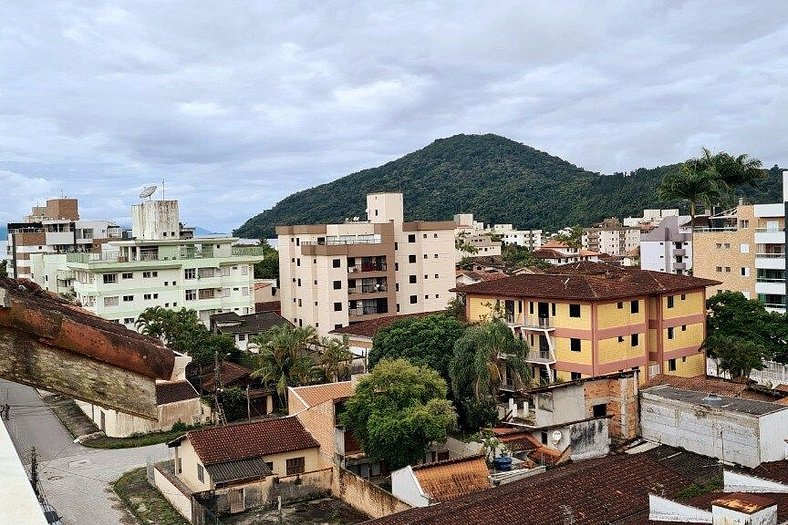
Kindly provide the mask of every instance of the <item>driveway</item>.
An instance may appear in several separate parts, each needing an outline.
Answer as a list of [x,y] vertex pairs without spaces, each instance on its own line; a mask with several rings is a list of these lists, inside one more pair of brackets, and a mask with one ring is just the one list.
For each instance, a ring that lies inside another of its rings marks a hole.
[[73,443],[73,439],[32,388],[0,380],[0,404],[7,402],[10,406],[10,419],[5,422],[23,464],[29,467],[32,447],[36,448],[40,467],[39,474],[43,491],[50,504],[56,508],[64,525],[120,525],[137,524],[136,520],[127,513],[109,485],[127,471],[146,464],[147,460],[158,461],[168,456],[167,446],[163,444],[133,449],[105,450],[89,448]]

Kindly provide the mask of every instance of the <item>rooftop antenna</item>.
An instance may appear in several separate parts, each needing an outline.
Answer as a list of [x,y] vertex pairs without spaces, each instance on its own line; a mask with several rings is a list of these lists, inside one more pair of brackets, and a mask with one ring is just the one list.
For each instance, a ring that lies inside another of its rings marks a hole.
[[157,188],[157,186],[153,185],[151,186],[146,187],[140,192],[139,197],[141,199],[150,198],[155,192]]

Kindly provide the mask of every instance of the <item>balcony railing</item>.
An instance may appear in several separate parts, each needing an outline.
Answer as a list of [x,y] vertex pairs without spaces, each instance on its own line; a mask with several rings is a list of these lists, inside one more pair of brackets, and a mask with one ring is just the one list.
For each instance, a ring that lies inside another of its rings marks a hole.
[[349,309],[347,313],[351,316],[355,316],[372,315],[379,314],[388,313],[387,308],[379,308],[375,306],[368,307],[364,307]]
[[775,278],[757,277],[755,282],[766,283],[784,283],[786,279],[780,278]]
[[358,245],[381,244],[383,240],[379,238],[375,239],[358,238],[356,239],[327,239],[323,241],[304,241],[300,243],[303,245],[326,245],[330,246],[335,245]]
[[778,252],[776,253],[756,253],[756,258],[766,258],[770,259],[775,258],[782,258],[786,257],[784,252]]
[[376,264],[366,264],[351,266],[348,267],[348,272],[351,273],[366,272],[387,271],[387,263],[378,263]]
[[551,317],[525,316],[523,326],[530,328],[549,329],[554,328]]
[[363,286],[352,287],[348,288],[348,294],[366,294],[386,292],[388,287],[385,285],[365,285]]
[[773,233],[784,232],[786,228],[782,227],[774,228],[770,228],[766,227],[768,228],[756,228],[755,231],[757,233]]

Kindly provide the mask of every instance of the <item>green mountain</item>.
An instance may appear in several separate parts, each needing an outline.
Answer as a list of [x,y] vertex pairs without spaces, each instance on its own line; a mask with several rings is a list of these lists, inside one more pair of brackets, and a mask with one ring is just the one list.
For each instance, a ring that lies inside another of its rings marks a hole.
[[[357,172],[328,183],[290,195],[270,209],[250,219],[233,233],[238,237],[275,237],[275,225],[342,222],[346,217],[364,217],[366,193],[385,191],[403,191],[406,220],[446,220],[461,212],[474,213],[475,218],[486,223],[513,223],[516,227],[555,229],[570,225],[590,225],[610,216],[640,216],[643,208],[674,207],[679,203],[658,202],[655,190],[664,174],[677,169],[678,164],[649,169],[641,168],[626,176],[622,174],[603,175],[585,170],[557,157],[497,135],[459,135],[435,141],[426,147],[382,166]],[[777,202],[780,197],[779,170],[775,167],[760,189],[749,189],[744,193],[755,202]]]

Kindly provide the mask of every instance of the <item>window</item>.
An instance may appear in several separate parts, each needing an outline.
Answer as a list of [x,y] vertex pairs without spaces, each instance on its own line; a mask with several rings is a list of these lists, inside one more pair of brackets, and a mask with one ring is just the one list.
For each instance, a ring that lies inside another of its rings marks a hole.
[[633,300],[630,304],[630,311],[632,314],[639,313],[639,301],[637,300]]
[[180,474],[181,472],[182,474],[182,459],[181,457],[177,457],[176,460],[176,473]]
[[673,359],[668,360],[668,371],[674,372],[675,370],[676,372],[676,360],[675,358]]
[[409,234],[408,237],[408,243],[414,243],[416,242],[416,238],[415,234]]
[[249,269],[248,265],[245,265],[241,266],[241,274],[244,275],[248,275],[248,271]]
[[618,336],[617,340],[618,340],[619,344],[620,343],[624,342],[624,337],[622,336]]
[[335,330],[341,328],[342,328],[343,325],[341,324],[335,324],[334,327]]
[[132,318],[124,318],[124,324],[134,324],[135,322],[135,318],[131,317]]
[[395,271],[399,271],[399,266],[397,262],[395,262]]
[[745,229],[749,228],[749,220],[740,220],[739,225],[740,228]]
[[546,445],[548,442],[548,436],[547,432],[543,431],[541,433],[541,443]]
[[741,275],[742,276],[748,277],[749,275],[749,268],[745,267],[741,267],[740,269]]
[[581,339],[571,338],[570,341],[570,350],[573,352],[580,352],[581,350]]
[[133,302],[134,300],[134,296],[132,295],[124,295],[123,298],[123,302]]
[[145,299],[143,300],[151,300],[152,298],[152,294],[144,294],[143,298]]
[[395,251],[398,250],[398,242],[395,242],[394,245]]
[[427,234],[425,232],[423,235],[424,240],[425,239],[427,238]]
[[720,250],[721,248],[722,250],[722,243],[716,243],[716,249]]
[[[273,462],[265,462],[265,464],[268,468],[269,470],[273,472]],[[338,325],[334,327],[337,328],[341,328],[341,325]]]
[[342,288],[342,284],[340,280],[337,280],[333,281],[333,289],[338,290],[339,290]]
[[302,305],[302,299],[299,298],[297,303],[300,308]]
[[144,272],[143,273],[143,278],[150,278],[157,277],[158,273],[157,271],[146,271]]
[[572,381],[579,380],[582,378],[582,374],[578,372],[571,372],[570,374],[570,378]]
[[741,243],[740,246],[740,253],[746,254],[744,253],[749,253],[749,244],[747,243]]
[[674,339],[675,335],[674,331],[674,327],[668,327],[667,331],[667,335],[668,339]]
[[437,279],[439,278],[439,274],[434,274],[434,278]]
[[722,272],[722,267],[720,266],[716,266],[715,271],[718,273]]
[[333,268],[340,268],[341,266],[341,259],[333,259],[332,264]]
[[635,333],[630,335],[631,340],[630,342],[632,347],[637,347],[639,344],[639,334]]
[[301,284],[301,280],[299,277],[297,280],[297,286],[300,287],[301,287],[302,283]]
[[682,325],[681,327],[681,331],[686,331],[686,325]]
[[410,304],[417,304],[417,296],[415,295],[411,295],[409,299]]
[[556,316],[556,303],[551,303],[551,310],[552,316]]
[[334,311],[342,311],[342,303],[340,302],[334,302],[333,305]]
[[185,294],[185,298],[187,301],[192,300],[196,300],[197,298],[197,290],[186,290]]
[[423,259],[427,259],[428,258],[428,254],[424,254],[423,257]]
[[682,301],[686,300],[686,294],[682,294],[681,293],[680,298]]
[[195,279],[196,277],[196,269],[192,268],[189,268],[184,270],[184,278],[188,280],[189,279]]
[[197,477],[200,482],[204,482],[204,469],[202,465],[201,464],[197,464]]
[[286,459],[286,475],[292,475],[302,473],[305,471],[305,457],[297,457],[297,458]]
[[409,263],[415,263],[416,261],[416,255],[409,255]]
[[133,279],[134,274],[132,273],[122,273],[121,278],[124,279]]
[[250,288],[248,287],[242,287],[241,292],[242,292],[242,296],[249,296],[250,294]]
[[111,307],[118,306],[119,304],[119,297],[117,296],[112,296],[110,297],[104,297],[104,306],[107,307]]
[[673,308],[674,306],[674,296],[668,296],[667,299],[667,308]]
[[617,304],[617,308],[619,309],[623,309],[623,302],[618,302]]
[[244,334],[239,334],[238,337],[238,341],[245,341],[246,337],[246,335]]
[[300,258],[297,258],[296,260],[296,264],[299,268],[300,266]]
[[730,273],[731,271],[731,267],[725,267],[725,271],[726,273]]
[[599,404],[593,405],[593,416],[596,417],[605,417],[607,414],[607,405],[603,403]]
[[581,316],[581,308],[579,304],[570,304],[569,307],[569,316],[575,318],[580,318]]
[[117,274],[113,273],[109,273],[111,274],[103,274],[103,283],[106,284],[112,284],[117,283]]
[[410,275],[409,278],[409,283],[414,284],[417,282],[417,278],[416,275]]

